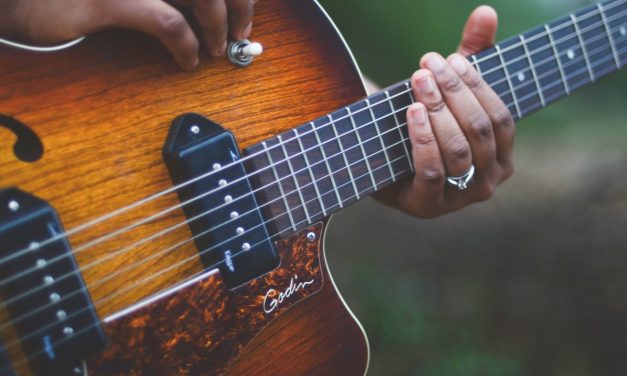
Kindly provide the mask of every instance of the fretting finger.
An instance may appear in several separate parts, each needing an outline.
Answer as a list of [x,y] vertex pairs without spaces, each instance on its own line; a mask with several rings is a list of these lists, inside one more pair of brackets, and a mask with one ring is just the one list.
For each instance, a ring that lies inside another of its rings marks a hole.
[[411,80],[415,98],[426,106],[434,133],[440,147],[444,161],[447,175],[452,176],[459,176],[465,174],[469,169],[472,163],[472,157],[469,145],[465,136],[443,98],[441,93],[437,86],[432,73],[426,69],[421,69],[414,73]]
[[[424,214],[429,213],[437,214],[444,198],[445,171],[439,148],[432,128],[429,119],[426,108],[422,103],[414,103],[408,109],[407,114],[409,138],[412,146],[412,156],[415,174],[411,186],[410,190],[406,193],[415,198],[420,196],[421,200],[418,203],[414,198],[414,203],[417,207],[417,211]],[[410,203],[410,197],[405,200]]]
[[448,107],[457,121],[468,141],[472,154],[473,162],[479,174],[491,174],[496,164],[495,152],[495,144],[491,120],[479,101],[456,72],[443,57],[436,53],[427,53],[421,61],[421,65],[430,69],[433,74]]
[[[490,118],[493,125],[493,130],[496,146],[496,157],[501,167],[511,170],[512,160],[512,148],[514,140],[515,130],[514,121],[510,112],[501,99],[485,82],[478,73],[472,66],[469,61],[459,54],[453,54],[449,59],[453,68],[457,71],[459,76],[477,99]],[[509,172],[506,177],[512,172]]]

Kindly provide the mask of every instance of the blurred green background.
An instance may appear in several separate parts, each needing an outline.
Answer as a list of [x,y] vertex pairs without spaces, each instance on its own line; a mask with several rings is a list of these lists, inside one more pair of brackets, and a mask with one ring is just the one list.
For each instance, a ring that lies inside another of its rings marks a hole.
[[[370,375],[627,375],[627,167],[627,73],[618,73],[518,123],[515,157],[516,174],[502,186],[492,200],[445,217],[429,221],[412,218],[368,199],[336,215],[327,237],[327,256],[338,286],[369,335],[372,353]],[[480,1],[438,0],[332,1],[321,1],[345,35],[364,73],[383,87],[410,76],[422,54],[432,49],[449,54],[456,48],[465,18]],[[499,40],[590,3],[571,0],[488,1],[500,14]]]

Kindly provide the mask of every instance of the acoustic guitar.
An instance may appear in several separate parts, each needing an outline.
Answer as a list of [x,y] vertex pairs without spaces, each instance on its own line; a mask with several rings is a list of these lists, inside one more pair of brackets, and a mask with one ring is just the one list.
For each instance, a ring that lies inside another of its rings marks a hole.
[[[102,33],[57,51],[44,53],[6,46],[0,47],[0,208],[1,374],[81,375],[276,374],[365,374],[370,353],[365,333],[338,293],[325,260],[324,236],[328,218],[335,212],[413,173],[405,119],[405,109],[414,100],[407,80],[366,98],[359,70],[337,29],[316,1],[265,0],[256,7],[253,41],[264,46],[262,55],[259,46],[242,40],[229,46],[229,58],[204,59],[194,73],[179,71],[156,40],[123,31]],[[622,67],[627,60],[627,8],[625,0],[607,0],[595,4],[514,37],[469,58],[490,86],[498,93],[518,120]]]

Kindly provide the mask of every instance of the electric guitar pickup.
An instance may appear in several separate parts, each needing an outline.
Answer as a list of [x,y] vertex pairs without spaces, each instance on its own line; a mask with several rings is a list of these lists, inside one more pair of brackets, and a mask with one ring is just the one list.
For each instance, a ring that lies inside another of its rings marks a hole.
[[[0,294],[0,374],[72,375],[147,374],[365,374],[370,354],[365,333],[335,287],[325,259],[324,234],[330,215],[414,173],[404,111],[414,100],[408,80],[366,97],[359,70],[337,29],[316,1],[265,0],[256,6],[253,40],[264,46],[244,41],[231,45],[228,59],[204,59],[193,73],[179,71],[156,40],[123,31],[101,33],[66,48],[44,53],[0,45]],[[604,0],[505,40],[469,59],[518,120],[622,68],[627,61],[627,8],[625,0]]]

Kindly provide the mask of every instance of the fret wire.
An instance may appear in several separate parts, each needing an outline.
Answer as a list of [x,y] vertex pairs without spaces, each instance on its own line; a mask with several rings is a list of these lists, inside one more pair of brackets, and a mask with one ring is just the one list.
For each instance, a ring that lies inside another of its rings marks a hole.
[[481,68],[477,60],[476,54],[471,56],[472,62],[472,64],[475,68],[481,77],[482,76],[483,76]]
[[266,142],[262,140],[262,144],[267,155],[274,175],[285,206],[291,224],[295,233],[297,229],[284,191],[276,169],[276,165],[274,162],[270,153]]
[[312,121],[310,123],[312,127],[313,132],[318,143],[318,145],[322,153],[323,158],[328,171],[331,178],[332,183],[340,208],[343,208],[343,202],[339,194],[338,188],[335,180],[334,171],[330,168],[329,159],[327,156],[321,141],[318,134],[317,129]]
[[592,82],[595,82],[595,78],[592,69],[584,41],[578,25],[576,21],[576,17],[573,12],[572,14],[571,12],[570,16],[576,32],[577,37],[581,44],[585,62]]
[[341,153],[346,165],[346,168],[350,177],[354,191],[358,200],[360,199],[359,193],[357,189],[355,180],[354,178],[349,164],[342,144],[336,129],[335,124],[331,116],[332,115],[326,115],[329,119],[331,126],[337,140]]
[[[385,158],[388,165],[389,171],[392,177],[393,181],[396,181],[394,172],[393,172],[392,168],[386,147],[385,147],[378,123],[374,114],[373,109],[368,98],[365,99],[366,105],[369,109],[370,114],[373,120],[375,129],[382,148],[384,152]],[[392,117],[395,117],[393,113],[392,112]],[[386,98],[387,96],[387,90],[386,92]]]
[[[603,59],[606,60],[608,59]],[[267,145],[266,148],[267,150]],[[290,210],[292,210],[291,208]],[[264,146],[265,146],[265,145],[264,144]]]
[[[102,303],[103,301],[103,299],[101,299],[101,300],[96,303]],[[281,233],[287,230],[288,229],[285,229],[281,231],[279,232]],[[282,214],[280,214],[282,215],[286,214],[284,213]],[[295,209],[291,209],[289,210],[293,210]],[[203,251],[207,251],[209,250],[205,250]],[[235,257],[237,255],[236,253]],[[274,234],[277,235],[279,234]],[[185,261],[187,260],[182,260]],[[403,125],[405,125],[404,123]],[[405,138],[404,140],[406,140]],[[264,146],[265,146],[265,145],[264,144]],[[276,218],[276,217],[275,216],[275,218]],[[301,222],[302,222],[302,221],[301,220]],[[299,223],[300,223],[300,222],[299,221]],[[193,239],[193,238],[192,237],[192,239]],[[175,264],[175,266],[176,266],[176,265]],[[105,298],[105,300],[106,300],[106,299]],[[279,216],[280,216],[280,215],[279,215]]]
[[531,53],[530,55],[527,44],[525,41],[525,37],[521,33],[519,37],[520,39],[526,55],[528,58],[528,62],[538,91],[540,100],[542,105],[542,107],[546,107],[546,104],[542,88],[537,75],[534,62],[533,64]]
[[507,66],[504,61],[500,46],[497,44],[495,47],[497,52],[497,56],[498,56],[503,68],[506,79],[509,86],[516,110],[518,117],[518,118],[522,118],[522,114],[520,109],[518,100],[512,84],[511,78],[508,71]]
[[317,184],[314,178],[309,159],[306,152],[304,152],[304,148],[301,140],[298,133],[297,128],[293,128],[292,130],[299,145],[300,150],[299,154],[303,154],[306,165],[305,169],[306,168],[309,174],[311,180],[313,184],[319,203],[321,207],[323,216],[327,217],[327,212],[325,207]]
[[[130,210],[130,208],[133,208],[142,203],[147,202],[157,197],[170,191],[165,191],[165,193],[161,193],[156,195],[151,196],[143,200],[141,200],[137,203],[115,211],[106,216],[97,219],[86,223],[86,224],[79,226],[63,234],[59,235],[60,236],[66,235],[70,233],[73,234],[98,222],[111,217],[120,213],[124,211]],[[202,176],[201,176],[196,179],[192,179],[189,183],[205,177],[211,174],[207,174]],[[52,239],[47,240],[48,244],[53,241],[60,237],[55,237]],[[177,186],[172,189],[181,188]],[[238,163],[242,163],[239,160]],[[180,185],[184,187],[184,184]],[[250,158],[250,156],[246,158]]]
[[312,222],[307,208],[304,202],[305,202],[302,193],[302,191],[295,174],[291,162],[291,158],[288,154],[285,146],[286,142],[284,142],[280,134],[277,137],[281,146],[284,155],[287,162],[288,167],[297,192],[300,199],[303,204],[304,211],[308,221],[308,224]]
[[[346,107],[347,113],[355,133],[362,155],[367,156],[365,151],[363,142],[362,142],[360,134],[354,120],[354,117],[352,116],[352,112],[349,107]],[[373,175],[371,166],[368,158],[364,158],[367,169],[374,189],[377,190],[377,185]],[[373,117],[373,121],[376,127],[376,123]],[[338,142],[342,142],[339,139]]]
[[596,3],[602,18],[604,28],[607,34],[614,57],[616,65],[617,68],[621,68],[621,63],[617,53],[617,49],[616,48],[614,39],[608,22],[606,18],[602,2]]
[[556,59],[559,71],[562,78],[567,95],[570,95],[570,87],[567,80],[562,64],[560,57],[559,51],[558,51],[553,37],[549,25],[545,23],[545,28],[547,32],[549,39],[552,50],[553,49]]
[[[477,62],[479,62],[479,63],[487,60],[497,55],[495,54],[491,54],[485,56],[481,58],[482,60]],[[585,13],[585,18],[593,17],[594,16],[599,15],[594,11],[589,13]],[[503,50],[503,52],[519,47],[518,43],[510,46]],[[559,30],[565,27],[566,23],[565,23],[553,30]],[[539,34],[535,36],[532,40],[535,40],[535,38],[540,38],[544,36],[545,35]],[[612,6],[611,8],[617,8],[619,4],[618,5],[618,2],[616,6]]]
[[[398,122],[396,115],[396,110],[393,102],[390,98],[389,91],[385,91],[386,98],[392,111],[393,116],[396,128],[397,128],[399,135],[400,139],[403,140],[404,138],[402,133],[400,124]],[[402,142],[403,148],[408,161],[410,162],[409,165],[413,173],[413,165],[411,156],[407,148],[406,142]],[[404,84],[407,86],[407,83]]]
[[[195,178],[152,195],[131,204],[115,210],[107,214],[81,224],[73,228],[62,233],[49,238],[42,242],[41,246],[44,246],[63,237],[78,233],[92,227],[97,224],[145,204],[165,195],[176,191],[177,190],[202,179],[212,175],[215,172],[209,172]],[[251,159],[255,155],[248,155],[242,160],[234,161],[225,168],[236,163],[241,163],[245,160]],[[616,3],[616,4],[607,9],[613,9],[623,4],[621,3]],[[27,248],[13,254],[20,254],[29,250]],[[7,258],[6,257],[0,260],[1,261]]]

